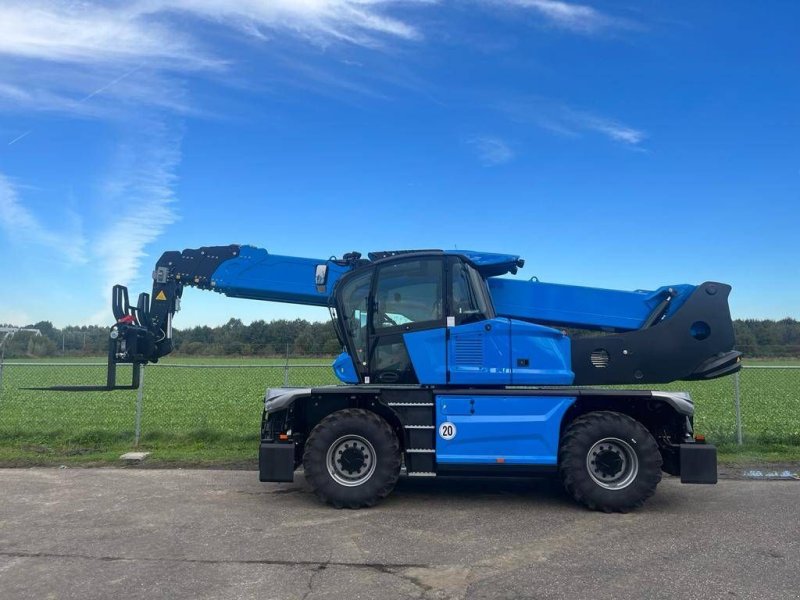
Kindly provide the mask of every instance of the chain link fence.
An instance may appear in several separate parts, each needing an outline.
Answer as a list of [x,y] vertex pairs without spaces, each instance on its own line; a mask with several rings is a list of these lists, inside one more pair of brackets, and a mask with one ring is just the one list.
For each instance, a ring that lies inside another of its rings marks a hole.
[[[250,362],[166,363],[144,367],[141,389],[106,391],[54,391],[45,387],[103,385],[106,373],[106,363],[81,361],[71,362],[8,361],[0,365],[0,457],[10,455],[14,449],[46,452],[53,449],[80,452],[140,445],[150,449],[175,445],[204,445],[253,442],[257,440],[264,395],[268,387],[311,387],[338,383],[328,361],[305,362],[301,359],[272,363]],[[800,445],[800,366],[748,365],[738,375],[705,382],[677,382],[658,388],[689,391],[696,403],[696,430],[717,444],[759,443]],[[131,382],[131,366],[119,366],[118,382]]]
[[[257,440],[264,397],[267,387],[307,387],[337,383],[329,362],[310,363],[294,360],[283,364],[231,363],[226,361],[215,364],[157,364],[144,367],[140,389],[105,391],[60,391],[45,389],[54,386],[102,386],[106,379],[106,364],[98,362],[66,362],[8,361],[0,366],[0,457],[9,456],[10,450],[3,454],[2,448],[18,448],[25,452],[92,453],[108,448],[135,447],[141,444],[147,448],[195,445],[216,446]],[[117,382],[130,384],[132,377],[131,365],[118,365]]]

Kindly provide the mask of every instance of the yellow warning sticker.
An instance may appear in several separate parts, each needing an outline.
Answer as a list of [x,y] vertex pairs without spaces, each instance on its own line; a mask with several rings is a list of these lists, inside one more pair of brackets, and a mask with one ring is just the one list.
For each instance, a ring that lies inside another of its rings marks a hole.
[[162,290],[156,295],[155,300],[165,301],[167,299],[165,294],[163,290]]

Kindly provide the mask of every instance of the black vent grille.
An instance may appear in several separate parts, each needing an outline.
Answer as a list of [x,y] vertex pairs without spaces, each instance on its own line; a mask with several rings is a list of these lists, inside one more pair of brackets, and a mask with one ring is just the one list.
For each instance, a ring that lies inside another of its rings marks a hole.
[[454,357],[456,365],[471,366],[482,366],[484,362],[483,351],[483,339],[481,335],[460,335],[455,337],[454,343],[455,355]]
[[597,349],[592,352],[590,356],[590,360],[592,364],[595,368],[604,368],[608,367],[609,361],[609,356],[608,352],[604,349]]

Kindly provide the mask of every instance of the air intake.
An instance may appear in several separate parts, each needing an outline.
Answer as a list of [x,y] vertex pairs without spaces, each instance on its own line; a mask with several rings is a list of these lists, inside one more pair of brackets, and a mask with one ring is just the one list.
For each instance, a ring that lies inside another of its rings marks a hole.
[[594,368],[606,368],[609,363],[609,356],[608,352],[604,349],[597,349],[592,352],[590,356],[590,360]]
[[454,343],[454,352],[455,364],[463,366],[477,366],[479,367],[483,365],[483,340],[481,335],[462,335],[455,336]]

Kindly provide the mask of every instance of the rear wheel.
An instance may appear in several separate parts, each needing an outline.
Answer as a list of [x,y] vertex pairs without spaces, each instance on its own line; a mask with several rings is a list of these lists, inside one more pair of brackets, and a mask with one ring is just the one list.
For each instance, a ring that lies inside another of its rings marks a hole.
[[305,476],[314,491],[321,500],[338,508],[358,508],[372,506],[391,492],[399,476],[400,468],[400,449],[397,437],[387,422],[375,413],[360,409],[345,409],[331,414],[321,421],[312,431],[305,445],[303,460]]
[[596,411],[579,417],[569,425],[562,439],[559,452],[559,469],[565,489],[579,502],[594,510],[625,512],[642,505],[654,492],[661,478],[661,467],[662,459],[656,441],[646,428],[636,420],[624,414],[610,411]]

